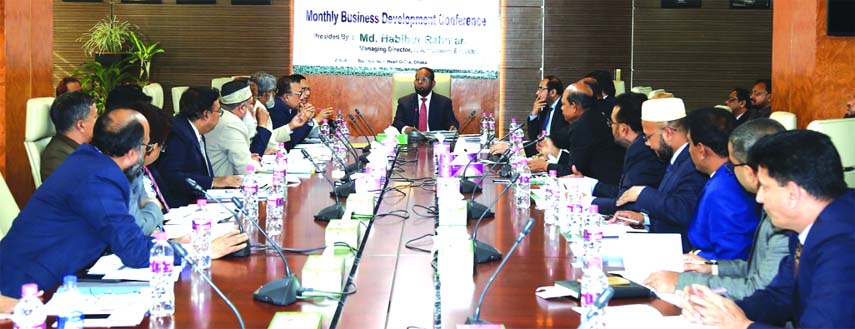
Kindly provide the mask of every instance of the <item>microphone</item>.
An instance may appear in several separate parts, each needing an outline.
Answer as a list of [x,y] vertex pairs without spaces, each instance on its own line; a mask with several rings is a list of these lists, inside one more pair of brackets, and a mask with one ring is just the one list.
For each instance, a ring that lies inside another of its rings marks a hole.
[[348,116],[350,119],[352,124],[357,130],[365,139],[370,145],[370,140],[368,137],[367,131],[363,130],[354,115],[349,113]]
[[578,329],[582,329],[587,328],[588,322],[592,319],[605,308],[610,300],[614,295],[614,288],[609,286],[600,294],[594,302],[593,306],[582,319]]
[[305,158],[310,161],[318,172],[333,188],[333,194],[335,197],[335,204],[327,207],[323,209],[314,216],[314,220],[327,221],[334,219],[340,219],[344,213],[344,207],[340,202],[336,184],[331,179],[326,176],[326,173],[322,172],[318,169],[318,166],[311,157],[306,149],[300,149],[304,157]]
[[323,144],[331,151],[333,156],[332,157],[340,166],[341,164],[342,169],[345,170],[345,175],[344,180],[350,180],[349,175],[346,170],[347,166],[343,159],[338,158],[335,154],[335,151],[330,144],[330,142],[331,142],[327,136],[323,136],[323,134],[322,133],[319,137]]
[[[355,188],[347,172],[345,170],[345,177],[342,178],[347,182],[342,182],[338,187],[334,187],[330,194],[331,195],[341,196],[345,197],[352,193],[355,193]],[[329,144],[329,139],[325,136],[319,135],[322,142],[333,154],[332,158],[338,163],[346,170],[347,168],[346,164],[342,160],[335,156],[335,152]]]
[[[507,158],[510,154],[511,148],[509,147],[502,155],[497,162],[490,167],[490,171],[494,171],[495,167]],[[521,150],[523,150],[537,143],[542,141],[549,136],[543,135],[536,139],[524,144]],[[510,175],[511,165],[507,165],[501,169],[499,175],[503,177],[506,177]]]
[[365,126],[374,138],[375,142],[376,141],[376,137],[377,135],[370,126],[362,115],[359,109],[354,109],[354,111],[359,119],[360,119]]
[[171,241],[169,243],[177,254],[184,260],[188,262],[200,275],[224,301],[231,309],[236,316],[241,329],[246,329],[245,324],[241,315],[235,306],[225,295],[212,281],[208,275],[202,270],[195,266],[196,262],[190,257],[188,251],[179,243]]
[[461,174],[460,193],[474,193],[479,192],[483,189],[479,185],[466,178],[466,172],[470,164],[477,158],[480,153],[480,148],[479,152],[475,154],[475,159],[471,159],[468,161]]
[[475,310],[472,316],[467,319],[466,324],[490,324],[480,319],[480,309],[486,295],[486,293],[503,267],[511,256],[513,252],[531,231],[535,222],[533,218],[529,218],[511,247],[507,254],[487,282],[480,296]]
[[[278,254],[284,263],[286,273],[285,277],[274,280],[265,284],[256,290],[253,294],[253,299],[264,302],[280,306],[287,306],[297,301],[298,292],[301,288],[296,276],[292,274],[291,270],[286,257],[284,255],[280,246],[274,241],[269,236],[260,226],[255,219],[248,219],[260,232]],[[230,198],[238,207],[243,213],[243,202],[236,197]]]
[[472,110],[469,115],[468,117],[460,127],[458,130],[461,131],[475,118],[476,114],[476,110]]
[[[209,195],[206,190],[201,187],[196,181],[189,177],[184,180],[191,188],[197,191],[202,193],[206,198],[212,200],[233,215],[234,219],[238,226],[240,233],[246,233],[245,227],[243,225],[237,213],[224,205],[223,203]],[[236,251],[228,255],[230,257],[245,257],[250,255],[251,251],[251,247],[249,241],[246,248]]]
[[485,207],[485,210],[478,219],[473,229],[472,237],[474,249],[474,259],[476,264],[479,264],[499,260],[502,256],[500,252],[494,247],[482,242],[478,241],[477,238],[478,229],[488,210],[498,202],[501,198],[519,178],[520,174],[515,174],[509,183],[492,202],[489,206]]
[[348,152],[352,155],[354,159],[354,163],[345,167],[345,172],[357,172],[361,171],[361,161],[364,160],[364,157],[360,158],[355,149],[352,145],[349,140],[344,139],[340,132],[336,132],[334,135],[345,147]]

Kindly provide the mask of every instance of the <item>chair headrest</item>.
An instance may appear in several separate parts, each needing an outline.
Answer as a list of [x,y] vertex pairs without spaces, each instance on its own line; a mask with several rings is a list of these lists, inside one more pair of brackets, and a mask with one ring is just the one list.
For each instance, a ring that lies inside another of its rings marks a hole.
[[31,142],[45,138],[54,136],[56,133],[54,125],[50,117],[50,107],[54,100],[54,97],[41,97],[39,98],[32,98],[27,101],[25,141]]

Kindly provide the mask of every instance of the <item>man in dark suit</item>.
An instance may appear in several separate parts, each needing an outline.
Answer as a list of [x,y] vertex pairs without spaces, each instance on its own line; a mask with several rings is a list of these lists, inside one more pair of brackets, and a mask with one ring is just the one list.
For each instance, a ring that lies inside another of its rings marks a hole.
[[272,124],[272,128],[270,141],[273,143],[284,143],[287,150],[291,149],[305,139],[312,130],[312,126],[306,124],[311,121],[314,112],[308,111],[301,111],[301,102],[302,92],[300,82],[291,76],[282,76],[277,81],[277,92],[274,101],[274,107],[269,109],[270,117]]
[[[563,120],[561,96],[565,87],[559,78],[550,75],[541,80],[536,91],[536,98],[527,123],[528,137],[531,141],[538,139],[544,130],[546,134],[557,147],[561,149],[569,149],[570,124]],[[509,148],[509,144],[505,142],[496,142],[491,148],[491,154],[500,154],[505,152]],[[533,145],[525,149],[526,156],[530,157],[536,155],[538,152],[536,145]]]
[[173,126],[167,141],[168,150],[162,154],[156,164],[159,171],[166,183],[163,187],[170,207],[179,207],[193,203],[199,198],[205,197],[190,187],[185,181],[188,177],[194,180],[204,189],[214,188],[237,187],[241,185],[239,176],[231,176],[215,177],[207,154],[204,135],[214,129],[222,113],[218,99],[219,95],[215,89],[208,87],[192,87],[182,94],[180,101],[180,113],[173,119]]
[[585,80],[591,85],[595,96],[596,97],[595,108],[603,113],[607,118],[611,118],[611,113],[616,102],[615,97],[616,92],[612,75],[608,72],[603,70],[596,70],[589,73],[585,76]]
[[734,328],[762,328],[785,325],[789,321],[797,328],[855,328],[855,313],[852,306],[855,301],[855,257],[852,252],[855,248],[855,222],[852,215],[855,211],[855,191],[846,188],[840,157],[828,136],[808,130],[794,130],[763,138],[749,150],[748,165],[757,168],[760,185],[757,195],[757,202],[763,203],[774,225],[790,231],[790,254],[781,261],[778,274],[767,287],[735,303],[714,293],[707,287],[694,285],[684,289],[683,313],[687,318],[710,325],[726,326]]
[[582,80],[567,87],[562,96],[562,113],[565,121],[571,124],[571,132],[567,149],[559,149],[549,140],[544,140],[542,150],[550,159],[539,157],[531,160],[528,165],[534,173],[549,170],[556,170],[559,176],[571,174],[573,166],[591,177],[610,184],[618,184],[622,171],[622,160],[624,156],[624,150],[615,143],[609,127],[607,118],[600,112],[593,109],[595,98],[589,85]]
[[393,126],[403,133],[407,133],[413,130],[421,131],[440,130],[457,130],[460,126],[454,114],[451,98],[431,92],[435,84],[433,69],[422,67],[416,71],[414,83],[415,93],[399,98]]
[[[96,121],[91,144],[82,144],[32,196],[12,225],[9,232],[0,243],[0,294],[19,298],[22,283],[36,282],[40,289],[50,290],[60,284],[63,275],[77,273],[98,259],[108,248],[119,257],[125,266],[137,268],[149,267],[149,252],[153,245],[153,240],[144,235],[129,211],[129,182],[142,174],[145,150],[150,146],[148,121],[134,110],[119,109],[105,113]],[[212,257],[217,258],[245,247],[246,235],[233,231],[212,241]],[[176,261],[181,261],[176,252]]]
[[[622,193],[631,187],[636,185],[657,188],[665,172],[665,163],[659,160],[653,150],[645,144],[642,133],[641,116],[641,104],[648,99],[645,95],[637,93],[625,93],[615,98],[615,105],[612,114],[612,132],[615,142],[626,149],[623,165],[623,173],[618,184],[608,184],[586,176],[587,185],[593,199],[590,203],[598,205],[601,214],[612,214],[619,209],[637,210],[634,203],[625,205],[621,207],[616,207],[616,200]],[[582,176],[577,170],[574,174]]]
[[646,145],[656,152],[660,160],[667,163],[666,172],[658,188],[636,186],[626,189],[615,204],[619,207],[635,201],[634,208],[640,211],[630,211],[622,210],[615,213],[615,217],[628,218],[651,225],[650,231],[657,233],[680,233],[682,238],[683,251],[687,253],[690,249],[687,232],[695,213],[697,204],[708,177],[696,169],[689,154],[685,106],[680,98],[662,98],[645,101],[642,106],[642,117],[643,137],[646,141]]
[[750,98],[751,93],[747,90],[737,87],[730,92],[725,102],[725,103],[730,109],[736,120],[735,125],[738,126],[748,121],[754,114],[754,109],[748,109],[751,101]]
[[754,108],[754,112],[749,119],[758,118],[768,118],[773,111],[771,106],[772,96],[772,82],[768,79],[758,79],[755,83],[752,89],[752,93],[750,97],[752,107]]

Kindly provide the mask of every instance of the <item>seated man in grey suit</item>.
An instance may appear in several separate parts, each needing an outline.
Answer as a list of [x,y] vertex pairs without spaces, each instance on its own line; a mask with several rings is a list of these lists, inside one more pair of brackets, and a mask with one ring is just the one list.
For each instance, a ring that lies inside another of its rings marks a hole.
[[459,123],[454,114],[452,103],[450,98],[431,92],[435,85],[433,69],[422,67],[416,72],[414,83],[415,93],[399,98],[393,126],[403,133],[407,133],[414,130],[420,131],[441,130],[455,130],[459,129]]
[[41,177],[43,182],[63,163],[67,156],[76,150],[80,144],[87,143],[92,139],[94,123],[98,116],[94,100],[91,96],[78,91],[64,93],[55,99],[50,109],[50,116],[57,133],[48,144],[42,153],[40,168]]
[[[693,254],[686,254],[687,261],[684,273],[670,272],[658,272],[651,274],[645,283],[661,292],[674,292],[676,287],[679,291],[692,284],[701,284],[712,287],[726,288],[729,298],[739,299],[749,296],[759,289],[766,287],[777,274],[780,262],[788,253],[788,238],[785,231],[772,225],[770,217],[763,215],[756,231],[751,253],[748,260],[723,260],[715,262],[717,264],[704,264],[707,260]],[[744,189],[756,195],[759,185],[756,170],[747,165],[748,151],[755,142],[768,135],[773,135],[785,130],[782,125],[771,119],[762,118],[749,121],[735,129],[732,133],[728,144],[730,160],[735,176]]]
[[250,132],[247,126],[243,121],[243,117],[250,111],[252,95],[248,81],[232,81],[223,85],[219,101],[224,112],[214,129],[204,135],[207,139],[206,148],[215,176],[245,175],[247,165],[252,164],[258,169],[257,156],[250,153]]

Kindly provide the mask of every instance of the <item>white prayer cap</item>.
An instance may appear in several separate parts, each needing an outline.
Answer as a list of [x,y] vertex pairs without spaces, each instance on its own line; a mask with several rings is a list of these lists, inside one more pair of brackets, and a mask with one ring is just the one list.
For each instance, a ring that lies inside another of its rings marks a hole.
[[684,102],[679,98],[662,98],[658,99],[653,99],[645,101],[642,105],[642,120],[650,122],[666,122],[680,119],[686,117],[686,112]]

